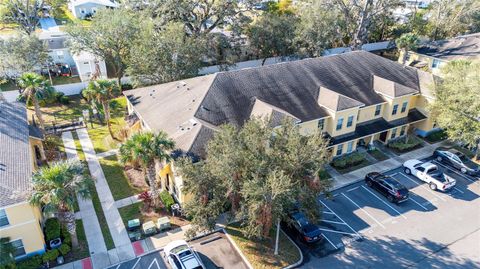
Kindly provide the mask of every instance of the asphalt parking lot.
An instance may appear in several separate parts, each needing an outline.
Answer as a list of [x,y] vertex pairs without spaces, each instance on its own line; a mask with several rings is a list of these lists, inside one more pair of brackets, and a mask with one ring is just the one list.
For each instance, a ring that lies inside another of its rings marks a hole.
[[[232,246],[223,232],[217,232],[212,234],[187,243],[199,254],[199,255],[207,269],[225,268],[242,269],[246,269],[248,268],[241,258],[240,256],[233,246]],[[163,257],[164,253],[161,251],[156,251],[117,265],[111,267],[108,269],[162,269],[171,268]]]
[[406,175],[401,167],[385,173],[390,175],[409,189],[410,195],[408,200],[398,205],[389,203],[386,198],[367,186],[363,181],[344,187],[333,192],[333,200],[319,199],[324,209],[320,226],[325,240],[313,246],[308,246],[297,241],[302,249],[305,259],[301,268],[480,268],[480,206],[480,183],[478,178],[464,175],[441,164],[435,163],[458,181],[455,187],[446,193],[430,190],[428,185],[412,176]]

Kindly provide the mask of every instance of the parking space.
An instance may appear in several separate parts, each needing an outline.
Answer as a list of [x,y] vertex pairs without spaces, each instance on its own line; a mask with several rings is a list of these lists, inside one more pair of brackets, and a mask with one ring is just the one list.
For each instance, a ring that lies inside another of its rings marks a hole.
[[[446,192],[434,191],[430,189],[428,185],[413,176],[404,173],[402,166],[387,173],[409,189],[409,199],[399,204],[389,203],[385,197],[375,190],[367,186],[363,181],[334,191],[332,199],[318,199],[323,208],[323,213],[319,226],[323,233],[324,241],[314,246],[307,246],[301,243],[302,249],[306,257],[305,268],[316,268],[320,263],[325,268],[348,268],[344,266],[356,261],[356,268],[362,268],[361,264],[365,263],[366,268],[379,268],[383,266],[380,259],[393,258],[402,266],[391,266],[397,268],[413,264],[427,253],[433,253],[445,247],[446,242],[458,240],[464,236],[467,231],[480,229],[480,219],[478,215],[480,208],[479,198],[480,192],[479,179],[461,173],[431,160],[444,170],[446,174],[454,178],[457,182],[455,187]],[[376,256],[371,263],[367,263],[369,256]],[[480,244],[475,252],[480,256]],[[363,259],[359,253],[366,255]],[[469,226],[463,229],[461,225]],[[444,234],[447,229],[449,234]],[[378,263],[378,267],[372,264]]]
[[[198,254],[207,269],[227,268],[238,269],[247,269],[248,267],[243,261],[239,254],[227,238],[223,232],[217,232],[187,243],[198,253]],[[171,268],[165,260],[163,251],[156,251],[117,265],[111,267],[108,269],[162,269]]]

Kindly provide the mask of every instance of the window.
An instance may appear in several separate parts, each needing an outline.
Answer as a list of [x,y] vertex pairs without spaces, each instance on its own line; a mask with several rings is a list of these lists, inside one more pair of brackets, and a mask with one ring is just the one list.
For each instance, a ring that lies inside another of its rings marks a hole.
[[337,146],[337,151],[336,155],[338,156],[342,154],[343,146],[343,144],[341,144]]
[[393,106],[392,115],[396,115],[398,110],[398,104],[396,104]]
[[352,126],[353,125],[353,121],[354,117],[353,115],[351,116],[349,116],[347,122],[347,127],[346,125],[347,128]]
[[406,127],[407,126],[403,126],[401,127],[400,136],[401,136],[405,135]]
[[374,116],[376,116],[380,115],[382,106],[381,104],[377,105],[376,104],[375,112]]
[[439,62],[441,61],[437,59],[433,59],[432,68],[438,68],[441,62]]
[[320,129],[322,131],[324,128],[324,122],[325,120],[324,119],[320,119],[318,122],[318,129]]
[[343,122],[343,118],[339,118],[337,122],[336,129],[337,131],[342,129]]
[[408,102],[405,102],[402,104],[401,113],[404,113],[406,111],[408,104]]
[[397,128],[393,128],[395,129],[392,129],[391,138],[392,139],[396,137]]
[[14,257],[18,257],[26,254],[23,244],[22,240],[20,239],[17,240],[9,242],[14,249],[14,251],[13,253]]
[[351,142],[348,142],[347,147],[347,153],[351,153],[353,149],[353,141],[349,141]]
[[6,226],[10,224],[9,223],[8,218],[4,209],[0,209],[0,227]]

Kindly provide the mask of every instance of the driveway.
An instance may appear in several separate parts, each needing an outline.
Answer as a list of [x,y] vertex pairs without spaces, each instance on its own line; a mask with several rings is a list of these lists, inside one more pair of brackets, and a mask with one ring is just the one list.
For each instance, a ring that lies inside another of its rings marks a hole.
[[427,185],[415,178],[404,173],[402,167],[386,172],[410,190],[410,199],[399,205],[389,203],[384,197],[367,186],[363,181],[334,191],[332,200],[318,199],[325,209],[320,224],[325,241],[313,246],[307,246],[297,241],[305,256],[303,268],[444,268],[455,269],[480,268],[480,192],[480,183],[478,178],[464,175],[441,164],[436,164],[457,180],[457,184],[455,188],[446,193],[430,190]]
[[[228,240],[223,232],[217,232],[190,242],[189,244],[199,255],[207,269],[225,268],[240,269],[248,269],[248,268],[238,253]],[[167,263],[163,257],[164,253],[163,250],[159,250],[111,267],[108,269],[159,269],[172,268]]]

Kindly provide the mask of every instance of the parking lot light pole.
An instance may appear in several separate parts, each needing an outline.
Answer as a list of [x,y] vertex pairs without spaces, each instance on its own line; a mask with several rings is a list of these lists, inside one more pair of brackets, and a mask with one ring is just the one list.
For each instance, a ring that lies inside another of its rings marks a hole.
[[276,238],[275,249],[274,254],[277,255],[278,255],[278,249],[279,241],[280,225],[280,218],[278,218],[277,221],[277,225]]

